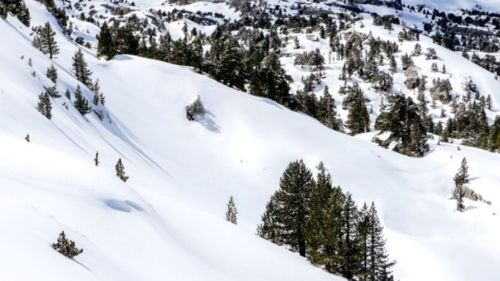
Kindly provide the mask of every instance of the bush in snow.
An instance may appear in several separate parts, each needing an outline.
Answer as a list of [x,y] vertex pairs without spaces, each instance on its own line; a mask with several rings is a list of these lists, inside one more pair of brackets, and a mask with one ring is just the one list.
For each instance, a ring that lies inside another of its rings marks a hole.
[[65,234],[63,230],[59,235],[59,236],[56,242],[52,244],[52,248],[61,254],[69,258],[72,258],[82,253],[84,249],[78,249],[74,241],[68,239]]
[[203,116],[206,112],[206,111],[202,102],[201,101],[200,96],[196,97],[198,98],[191,104],[192,105],[186,106],[186,116],[189,121],[193,121],[199,116]]

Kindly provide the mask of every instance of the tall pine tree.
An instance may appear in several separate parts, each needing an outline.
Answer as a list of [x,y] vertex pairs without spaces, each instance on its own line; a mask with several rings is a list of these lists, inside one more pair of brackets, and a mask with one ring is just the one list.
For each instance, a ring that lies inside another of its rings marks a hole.
[[82,82],[85,85],[89,87],[92,85],[91,77],[92,73],[88,68],[88,66],[84,58],[83,52],[79,49],[78,50],[73,57],[73,64],[72,64],[75,75],[78,81]]
[[[271,235],[275,235],[277,240],[290,247],[291,251],[297,251],[302,256],[306,256],[306,243],[307,223],[309,216],[310,193],[315,183],[311,171],[307,168],[302,160],[291,162],[280,179],[280,188],[273,196],[272,203],[268,203],[268,207],[263,216],[263,222],[259,227],[258,233],[265,238]],[[277,231],[277,233],[266,233],[269,228],[276,228],[271,231]],[[273,225],[266,225],[271,222]]]

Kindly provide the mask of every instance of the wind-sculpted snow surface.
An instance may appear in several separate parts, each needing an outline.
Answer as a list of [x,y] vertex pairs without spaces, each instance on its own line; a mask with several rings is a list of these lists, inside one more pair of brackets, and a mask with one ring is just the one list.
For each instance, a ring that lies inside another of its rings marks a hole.
[[[110,118],[102,121],[93,113],[81,116],[66,97],[52,99],[53,117],[49,120],[35,110],[38,97],[48,82],[43,74],[52,61],[31,46],[30,31],[12,17],[0,21],[0,168],[0,276],[6,280],[121,280],[197,280],[229,281],[238,280],[342,280],[312,265],[297,254],[263,240],[254,234],[268,198],[278,188],[279,177],[289,162],[301,158],[312,168],[322,160],[332,174],[334,182],[353,194],[357,202],[375,201],[383,221],[389,252],[398,262],[394,269],[397,280],[496,280],[500,275],[499,214],[500,190],[500,155],[457,145],[432,143],[430,154],[420,159],[405,157],[361,139],[335,132],[309,117],[289,110],[269,100],[252,96],[229,88],[187,68],[132,56],[121,55],[110,61],[99,60],[89,50],[84,53],[94,78],[99,78]],[[468,159],[472,181],[470,186],[493,204],[466,201],[467,212],[455,212],[455,201],[449,200],[454,187],[453,178],[463,156]],[[59,75],[57,86],[62,94],[67,87],[72,93],[77,85],[71,67],[71,58],[77,47],[56,30],[61,52],[54,61]],[[85,251],[73,260],[65,258],[50,247],[62,230]],[[184,108],[199,96],[210,114],[210,124],[187,121]],[[36,1],[28,0],[33,26],[55,21]],[[225,204],[232,194],[239,211],[238,226],[224,221]],[[115,176],[115,164],[121,157],[129,180],[125,183]],[[92,158],[98,150],[100,165],[96,167]],[[91,100],[91,93],[86,91],[85,96]],[[30,134],[30,143],[23,139]]]

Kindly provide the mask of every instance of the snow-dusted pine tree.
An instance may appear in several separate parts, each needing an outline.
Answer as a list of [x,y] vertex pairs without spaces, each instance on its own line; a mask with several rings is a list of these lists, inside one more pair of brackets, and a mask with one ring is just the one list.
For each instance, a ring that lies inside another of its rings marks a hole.
[[233,196],[230,196],[229,200],[227,204],[227,210],[225,214],[226,220],[234,224],[237,224],[237,217],[238,213],[235,202],[234,201]]

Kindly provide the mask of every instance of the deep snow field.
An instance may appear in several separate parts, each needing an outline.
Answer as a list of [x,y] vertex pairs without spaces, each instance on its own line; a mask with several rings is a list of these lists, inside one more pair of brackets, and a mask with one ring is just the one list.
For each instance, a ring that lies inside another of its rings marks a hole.
[[[370,141],[372,134],[353,137],[330,130],[308,116],[291,111],[271,101],[234,90],[183,67],[132,56],[121,55],[110,61],[95,58],[95,51],[84,49],[85,58],[106,97],[106,117],[103,122],[94,114],[81,116],[66,97],[52,100],[53,116],[50,121],[35,110],[39,94],[52,83],[45,76],[45,70],[51,63],[50,59],[31,46],[30,29],[10,17],[0,21],[0,160],[0,280],[90,280],[121,281],[152,280],[214,281],[343,280],[311,265],[303,258],[254,235],[269,196],[278,188],[279,178],[289,162],[301,158],[312,168],[322,160],[332,174],[334,182],[351,193],[357,202],[374,201],[380,213],[391,258],[398,260],[393,272],[397,280],[413,281],[430,280],[498,280],[500,259],[500,155],[455,144],[440,144],[431,140],[431,152],[422,159],[410,158],[379,147]],[[499,109],[500,85],[490,73],[461,58],[459,54],[434,46],[453,77],[473,76],[482,93],[490,93]],[[471,187],[490,201],[491,205],[466,200],[467,212],[459,213],[450,197],[454,187],[453,178],[464,156],[470,165]],[[57,39],[62,52],[54,60],[59,75],[57,86],[61,95],[67,89],[73,92],[78,84],[71,69],[71,58],[78,47],[70,41],[57,28]],[[62,256],[49,247],[62,229],[85,251],[73,261]],[[195,100],[198,94],[210,113],[202,122],[189,122],[185,116],[185,106]],[[26,0],[35,27],[49,20],[54,28],[58,25],[43,6],[33,0]],[[235,226],[224,220],[226,201],[233,195],[239,211],[239,224]],[[121,157],[130,180],[124,183],[115,176],[115,163]],[[378,32],[380,36],[389,36],[365,21],[366,29],[356,28],[362,32]],[[100,167],[94,166],[93,158],[97,150],[100,156]],[[434,44],[426,38],[421,42],[424,48]],[[147,0],[139,0],[137,5],[148,5]],[[85,88],[85,95],[91,100],[91,93]],[[23,139],[30,134],[30,144]]]

